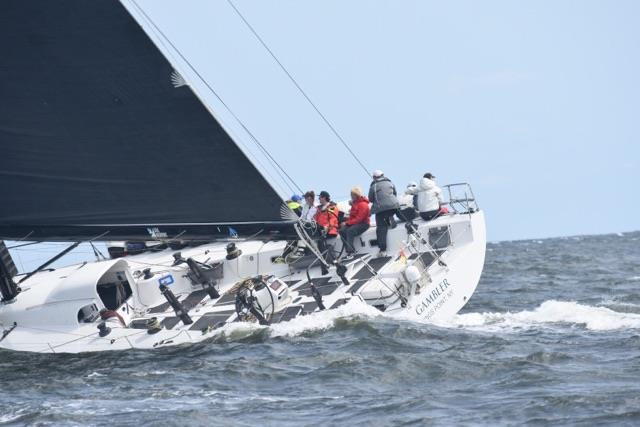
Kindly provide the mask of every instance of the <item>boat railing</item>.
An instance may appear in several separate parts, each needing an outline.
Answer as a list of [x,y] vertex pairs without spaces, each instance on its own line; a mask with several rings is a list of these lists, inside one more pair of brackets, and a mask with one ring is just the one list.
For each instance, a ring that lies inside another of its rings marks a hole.
[[[432,279],[429,271],[432,265],[437,264],[443,268],[449,268],[442,256],[458,237],[451,235],[453,229],[448,225],[429,228],[426,233],[418,231],[415,227],[407,227],[408,239],[403,242],[402,249],[406,266],[416,266],[420,274],[420,279],[414,284],[404,283],[398,289],[399,298],[404,298],[402,307],[404,307],[408,298],[413,295],[428,287]],[[443,186],[447,198],[445,202],[455,214],[470,214],[479,210],[473,191],[468,183],[455,183]],[[381,278],[380,272],[374,272],[375,277]],[[427,253],[430,257],[424,257]]]
[[463,183],[455,183],[442,186],[443,191],[446,196],[445,202],[454,213],[459,214],[466,214],[475,212],[479,210],[478,205],[470,184],[465,182]]

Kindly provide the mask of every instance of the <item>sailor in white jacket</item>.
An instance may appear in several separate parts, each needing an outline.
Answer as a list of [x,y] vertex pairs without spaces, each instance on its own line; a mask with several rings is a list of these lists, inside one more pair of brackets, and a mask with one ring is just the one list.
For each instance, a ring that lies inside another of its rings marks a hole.
[[432,220],[437,217],[440,211],[440,208],[443,203],[442,192],[435,182],[435,177],[430,173],[426,173],[420,181],[417,187],[408,187],[405,193],[408,194],[417,195],[417,205],[421,218],[426,221]]
[[301,216],[302,220],[308,223],[313,222],[317,209],[315,205],[315,192],[312,190],[305,192],[304,197],[305,203],[303,207]]

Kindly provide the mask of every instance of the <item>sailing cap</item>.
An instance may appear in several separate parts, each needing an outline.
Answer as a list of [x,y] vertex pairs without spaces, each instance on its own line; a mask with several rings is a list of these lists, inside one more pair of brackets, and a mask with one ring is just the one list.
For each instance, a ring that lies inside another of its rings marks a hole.
[[373,179],[374,178],[378,178],[383,176],[384,174],[382,170],[374,170],[372,174]]
[[295,202],[299,202],[303,199],[302,198],[300,195],[296,194],[295,194],[291,196],[291,200]]
[[425,172],[424,178],[432,179],[436,178],[432,173],[428,172],[426,174]]
[[330,200],[330,194],[326,191],[321,191],[319,195],[319,197],[323,197],[327,199],[328,200]]

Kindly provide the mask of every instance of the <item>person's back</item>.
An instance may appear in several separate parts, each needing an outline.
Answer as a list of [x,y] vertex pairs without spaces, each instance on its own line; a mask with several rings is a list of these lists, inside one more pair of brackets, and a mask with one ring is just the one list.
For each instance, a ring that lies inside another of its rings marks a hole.
[[436,210],[440,208],[441,198],[441,190],[432,179],[422,177],[419,185],[418,202],[418,207],[421,212]]
[[441,190],[434,181],[435,176],[430,173],[426,173],[420,181],[417,188],[407,189],[407,194],[417,194],[417,206],[421,216],[423,219],[428,220],[435,218],[438,214],[443,201],[441,194]]
[[370,187],[369,194],[369,199],[372,204],[371,212],[375,214],[386,211],[399,209],[400,205],[396,196],[397,194],[395,187],[389,178],[387,178],[383,175],[375,177]]
[[382,171],[376,170],[372,175],[373,181],[370,186],[369,193],[369,199],[372,203],[371,211],[375,214],[377,243],[380,250],[379,256],[386,256],[387,242],[387,233],[390,226],[394,228],[396,224],[393,217],[399,210],[400,206],[397,197],[396,189],[391,180],[385,177]]
[[400,205],[400,209],[398,215],[401,221],[412,221],[417,215],[417,183],[411,181],[407,186],[405,193],[397,197]]

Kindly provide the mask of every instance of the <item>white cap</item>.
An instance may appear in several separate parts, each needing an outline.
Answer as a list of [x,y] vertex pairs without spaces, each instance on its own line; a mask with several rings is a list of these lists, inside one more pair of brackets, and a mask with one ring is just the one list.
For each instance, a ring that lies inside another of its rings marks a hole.
[[377,178],[383,176],[384,174],[382,170],[374,170],[372,174],[373,179],[374,178]]

